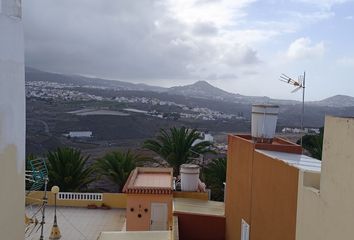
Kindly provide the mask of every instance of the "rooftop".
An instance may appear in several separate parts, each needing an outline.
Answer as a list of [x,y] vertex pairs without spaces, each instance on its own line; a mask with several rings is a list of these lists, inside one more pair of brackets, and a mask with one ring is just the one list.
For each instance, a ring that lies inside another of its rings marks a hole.
[[270,157],[284,162],[289,165],[297,168],[303,171],[307,172],[320,173],[321,171],[321,161],[317,159],[304,155],[300,154],[288,153],[275,151],[263,150],[257,150],[255,151],[261,153]]
[[255,145],[255,149],[267,150],[274,151],[285,152],[301,154],[302,150],[301,146],[281,138],[275,137],[273,139],[272,143],[256,143],[252,140],[252,136],[250,135],[238,134],[234,136],[240,138],[241,138]]
[[[96,240],[102,231],[121,231],[125,223],[125,209],[113,209],[107,210],[70,207],[57,207],[57,217],[58,225],[62,235],[61,240]],[[54,207],[47,206],[45,210],[46,223],[44,226],[44,235],[46,238],[50,235],[54,217]],[[27,239],[39,239],[40,235],[40,228],[37,232],[38,224],[35,229],[31,228],[29,230],[26,234],[26,237],[33,230],[32,234]],[[27,206],[26,212],[29,217],[38,209],[32,209]],[[35,216],[40,222],[41,218],[39,213]]]
[[173,212],[176,213],[185,213],[199,215],[215,216],[219,217],[223,217],[225,213],[225,207],[224,202],[209,201],[192,199],[186,198],[174,198],[173,203]]
[[171,194],[173,190],[173,172],[172,168],[139,168],[139,167],[132,171],[124,187],[123,191],[127,193],[153,194]]

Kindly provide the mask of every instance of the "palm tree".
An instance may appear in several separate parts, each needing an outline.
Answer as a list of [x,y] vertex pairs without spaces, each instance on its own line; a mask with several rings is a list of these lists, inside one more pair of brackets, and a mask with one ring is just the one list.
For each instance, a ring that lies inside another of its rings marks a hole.
[[118,186],[119,192],[121,192],[126,181],[131,171],[136,167],[138,162],[145,160],[145,159],[138,155],[131,153],[129,149],[128,151],[124,152],[117,151],[106,154],[103,158],[99,159],[95,164],[95,168],[101,176],[105,176],[112,182]]
[[[303,136],[302,140],[303,148],[306,148],[304,149],[308,150],[312,157],[313,157],[320,160],[322,159],[322,149],[323,143],[324,127],[320,128],[320,133],[316,135],[307,135]],[[300,142],[300,140],[296,142],[299,144]]]
[[66,148],[57,148],[57,150],[53,152],[49,152],[47,156],[48,160],[48,173],[49,177],[50,185],[55,185],[59,186],[61,191],[66,192],[73,192],[80,191],[87,188],[88,184],[89,184],[95,180],[92,176],[93,170],[92,166],[87,166],[87,162],[89,157],[83,157],[80,150],[64,147]]
[[169,129],[169,131],[161,129],[158,136],[154,139],[146,140],[143,145],[143,147],[152,151],[156,153],[164,159],[166,160],[170,167],[174,168],[174,175],[177,176],[179,175],[180,167],[182,164],[190,162],[194,159],[199,157],[202,153],[212,152],[210,149],[211,143],[207,141],[203,141],[195,144],[195,140],[200,139],[200,134],[194,129],[188,129],[184,127],[178,128],[174,127]]
[[227,160],[226,158],[216,158],[218,159],[213,159],[207,166],[204,170],[206,183],[210,187],[211,191],[212,199],[215,200],[219,201],[223,201],[224,197],[224,182],[226,182],[226,178]]

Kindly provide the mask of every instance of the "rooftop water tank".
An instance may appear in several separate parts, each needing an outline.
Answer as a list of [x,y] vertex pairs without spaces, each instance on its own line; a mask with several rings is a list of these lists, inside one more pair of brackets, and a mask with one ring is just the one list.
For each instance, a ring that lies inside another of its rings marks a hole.
[[253,105],[252,108],[252,125],[251,127],[252,137],[255,142],[270,143],[271,143],[274,137],[278,116],[279,110],[279,106],[275,105]]
[[196,191],[198,190],[199,174],[200,170],[198,165],[192,164],[182,164],[180,169],[181,179],[181,191]]

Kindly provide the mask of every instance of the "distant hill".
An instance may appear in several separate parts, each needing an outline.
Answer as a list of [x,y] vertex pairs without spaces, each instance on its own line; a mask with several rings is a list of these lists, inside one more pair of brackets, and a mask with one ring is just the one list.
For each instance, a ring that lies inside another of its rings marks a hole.
[[[104,88],[125,91],[140,91],[164,93],[171,95],[175,95],[189,97],[227,102],[245,104],[262,103],[284,105],[296,105],[301,103],[299,101],[289,100],[272,99],[268,97],[250,96],[246,96],[225,91],[216,87],[205,81],[198,81],[193,84],[182,86],[177,86],[169,88],[166,88],[144,84],[136,84],[123,81],[102,79],[98,78],[93,78],[75,75],[68,75],[55,73],[51,73],[27,67],[26,68],[26,81],[42,81],[53,82],[82,87],[91,87]],[[319,101],[306,102],[306,105],[326,107],[350,107],[354,106],[354,97],[341,95],[338,95]]]
[[332,97],[331,97],[318,101],[309,102],[309,104],[317,106],[337,107],[349,107],[354,106],[354,97],[343,95],[337,95]]
[[76,75],[68,75],[55,73],[51,73],[39,70],[32,68],[26,67],[25,76],[27,81],[42,81],[53,82],[71,85],[74,85],[82,87],[101,87],[112,88],[118,90],[146,91],[150,91],[159,92],[166,91],[166,89],[161,87],[147,85],[145,84],[136,84],[122,81],[101,79],[99,78],[92,78]]
[[182,86],[178,86],[169,88],[167,91],[170,94],[180,95],[187,96],[192,96],[202,98],[212,98],[225,101],[226,100],[232,100],[235,98],[241,97],[241,95],[237,94],[230,93],[213,86],[207,82],[205,81],[198,81],[193,84]]

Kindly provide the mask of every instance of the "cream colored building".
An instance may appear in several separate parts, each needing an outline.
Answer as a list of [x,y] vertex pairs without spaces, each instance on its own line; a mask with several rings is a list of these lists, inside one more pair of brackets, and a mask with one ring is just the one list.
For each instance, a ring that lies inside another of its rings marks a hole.
[[345,240],[354,239],[354,118],[326,117],[324,138],[322,168],[320,174],[315,175],[311,175],[301,172],[299,176],[298,206],[297,217],[296,240],[331,240],[336,239]]

